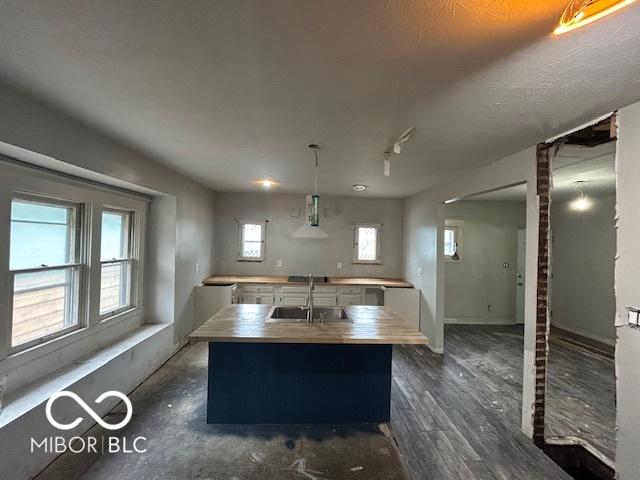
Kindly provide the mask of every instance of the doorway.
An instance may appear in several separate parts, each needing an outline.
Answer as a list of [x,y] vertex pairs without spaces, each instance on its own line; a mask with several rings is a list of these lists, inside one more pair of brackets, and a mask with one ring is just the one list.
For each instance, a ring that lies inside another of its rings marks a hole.
[[444,356],[461,364],[483,388],[483,395],[488,397],[488,403],[498,410],[514,428],[519,428],[521,421],[524,334],[526,213],[527,184],[522,183],[470,196],[445,204],[444,249]]

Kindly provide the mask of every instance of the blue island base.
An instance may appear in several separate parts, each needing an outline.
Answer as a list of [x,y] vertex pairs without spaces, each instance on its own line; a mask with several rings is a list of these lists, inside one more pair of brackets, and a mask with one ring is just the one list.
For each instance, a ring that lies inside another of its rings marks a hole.
[[311,344],[237,343],[209,342],[207,423],[226,424],[258,424],[381,423],[390,421],[390,406],[392,345]]

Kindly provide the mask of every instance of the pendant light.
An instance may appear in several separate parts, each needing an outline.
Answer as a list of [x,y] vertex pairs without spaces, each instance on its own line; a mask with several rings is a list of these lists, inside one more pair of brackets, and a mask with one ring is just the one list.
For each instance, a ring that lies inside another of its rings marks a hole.
[[563,34],[581,27],[613,13],[635,2],[637,0],[572,0],[565,10],[557,28],[553,31],[557,35]]
[[577,194],[577,198],[570,204],[571,209],[577,211],[585,211],[591,208],[591,202],[584,192],[584,181],[576,181],[575,184],[575,189]]
[[328,238],[328,234],[319,227],[319,206],[318,183],[318,154],[319,146],[316,144],[311,144],[307,147],[314,152],[315,161],[314,172],[314,193],[306,196],[306,217],[304,225],[291,235],[295,238]]

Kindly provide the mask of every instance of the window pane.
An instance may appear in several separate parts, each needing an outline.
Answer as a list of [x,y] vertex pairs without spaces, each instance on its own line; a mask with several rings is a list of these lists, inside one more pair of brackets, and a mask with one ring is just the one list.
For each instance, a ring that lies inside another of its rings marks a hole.
[[256,224],[246,224],[242,227],[244,228],[243,237],[244,241],[249,242],[260,242],[262,238],[262,225]]
[[101,248],[101,260],[110,260],[129,257],[129,223],[130,213],[125,213],[103,212],[102,217]]
[[74,209],[70,207],[59,206],[16,199],[12,201],[11,214],[10,257],[10,270],[38,267],[44,265],[61,265],[72,262],[73,242],[73,231],[71,223],[73,219]]
[[444,254],[451,257],[455,252],[455,245],[456,241],[455,234],[455,229],[445,229],[444,234]]
[[14,289],[12,323],[12,346],[16,346],[35,339],[77,324],[77,297],[74,293],[77,287],[77,271],[75,267],[64,269],[14,274]]
[[257,242],[251,241],[244,241],[242,249],[242,256],[250,258],[259,258],[261,255],[261,241]]
[[244,224],[242,227],[242,235],[241,256],[245,258],[260,258],[262,253],[262,224]]
[[100,312],[101,315],[115,311],[130,305],[130,284],[131,270],[129,261],[102,265],[101,270]]
[[374,227],[359,227],[358,232],[358,260],[367,261],[375,261],[377,258],[377,229]]

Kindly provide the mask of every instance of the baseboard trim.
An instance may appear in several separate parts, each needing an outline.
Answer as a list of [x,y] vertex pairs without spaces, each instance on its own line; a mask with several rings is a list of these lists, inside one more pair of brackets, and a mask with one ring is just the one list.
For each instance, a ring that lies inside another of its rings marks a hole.
[[552,326],[565,331],[605,344],[611,346],[616,346],[616,339],[602,336],[588,331],[583,329],[560,323],[554,322],[553,321]]
[[493,318],[479,317],[463,317],[461,318],[445,318],[444,321],[445,324],[453,324],[476,325],[516,325],[516,319],[507,317],[508,318],[497,317]]

